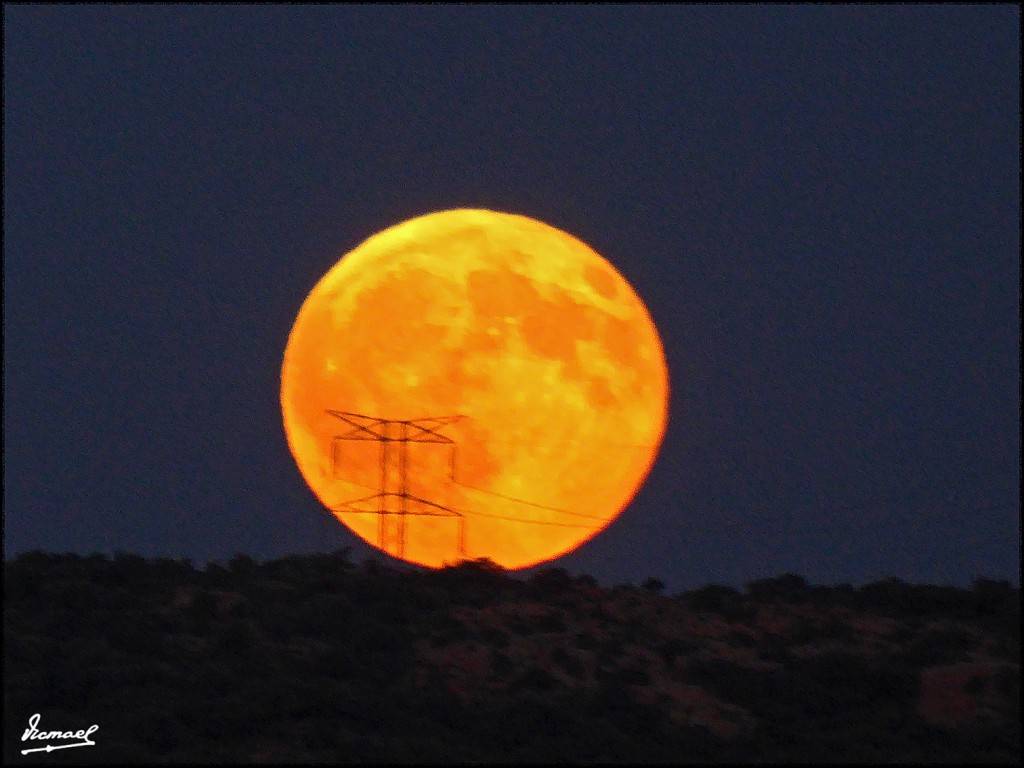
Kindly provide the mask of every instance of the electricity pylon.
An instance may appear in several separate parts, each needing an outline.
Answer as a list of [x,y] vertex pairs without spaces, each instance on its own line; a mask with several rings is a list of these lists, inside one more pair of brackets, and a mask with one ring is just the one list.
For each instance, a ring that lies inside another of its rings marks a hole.
[[460,559],[465,557],[465,518],[461,512],[408,493],[408,443],[429,443],[450,445],[449,474],[451,479],[454,473],[455,441],[440,433],[441,429],[465,418],[460,415],[403,420],[387,419],[342,411],[327,409],[326,413],[339,419],[352,427],[349,431],[333,437],[331,446],[332,460],[332,471],[336,476],[340,441],[375,441],[380,443],[379,462],[379,491],[371,495],[344,502],[332,508],[334,511],[378,515],[378,548],[404,559],[405,545],[405,517],[410,516],[458,517],[458,533],[457,548]]

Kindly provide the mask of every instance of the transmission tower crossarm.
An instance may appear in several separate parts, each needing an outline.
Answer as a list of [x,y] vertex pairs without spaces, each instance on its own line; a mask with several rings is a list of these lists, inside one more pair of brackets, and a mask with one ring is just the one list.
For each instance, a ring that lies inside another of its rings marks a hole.
[[442,434],[438,430],[462,420],[465,416],[457,415],[448,417],[430,417],[411,420],[404,422],[407,426],[416,431],[405,438],[412,442],[435,442],[451,444],[456,441]]
[[452,439],[442,434],[438,430],[464,419],[465,415],[459,415],[436,417],[427,417],[405,420],[392,420],[333,409],[325,409],[325,412],[350,425],[353,429],[342,435],[334,436],[338,439],[354,439],[377,440],[388,439],[386,427],[390,424],[401,424],[416,431],[407,435],[403,438],[410,442],[426,442],[455,443]]
[[[443,511],[449,516],[462,516],[462,514],[447,507],[418,497],[410,494],[405,494],[405,498],[409,499],[417,503]],[[409,513],[412,514],[438,514],[436,513]]]
[[[324,411],[350,425],[353,429],[348,433],[335,437],[343,439],[360,439],[375,440],[386,439],[386,435],[375,429],[382,426],[386,431],[386,426],[390,421],[361,414],[330,409]],[[365,435],[365,437],[349,437],[356,435]]]

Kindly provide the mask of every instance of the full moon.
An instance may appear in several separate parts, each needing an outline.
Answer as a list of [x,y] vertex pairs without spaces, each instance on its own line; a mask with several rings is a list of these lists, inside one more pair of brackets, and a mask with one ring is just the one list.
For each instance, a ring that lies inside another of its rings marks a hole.
[[465,559],[488,558],[508,570],[530,566],[570,552],[608,526],[632,500],[654,463],[666,426],[669,383],[662,342],[644,303],[614,267],[583,242],[557,228],[521,215],[465,209],[433,213],[402,222],[372,236],[339,260],[315,286],[302,305],[287,342],[281,374],[281,403],[287,443],[308,486],[337,519],[369,544],[406,561],[436,568]]

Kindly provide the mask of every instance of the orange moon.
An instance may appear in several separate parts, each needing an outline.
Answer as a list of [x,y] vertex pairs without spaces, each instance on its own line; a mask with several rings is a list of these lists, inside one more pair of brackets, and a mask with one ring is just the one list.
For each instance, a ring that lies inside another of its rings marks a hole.
[[281,402],[288,445],[308,486],[337,519],[368,543],[398,558],[431,567],[483,557],[512,570],[553,559],[578,547],[610,524],[634,497],[654,463],[666,427],[669,384],[662,342],[644,303],[611,264],[574,236],[526,216],[464,208],[433,213],[402,222],[370,237],[338,261],[317,284],[302,305],[287,342],[281,374]]

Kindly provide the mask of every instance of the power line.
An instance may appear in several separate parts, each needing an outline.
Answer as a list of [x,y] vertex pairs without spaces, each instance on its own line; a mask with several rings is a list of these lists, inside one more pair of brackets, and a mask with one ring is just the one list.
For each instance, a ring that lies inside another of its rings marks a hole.
[[[466,417],[461,415],[426,417],[406,420],[390,419],[328,408],[325,412],[346,424],[350,429],[333,437],[331,443],[332,477],[375,493],[336,504],[329,509],[338,514],[369,514],[378,516],[378,546],[387,553],[391,547],[399,558],[405,557],[405,516],[456,517],[459,522],[458,547],[460,558],[465,554],[465,525],[467,516],[494,519],[532,525],[589,529],[596,529],[609,522],[607,518],[577,512],[534,502],[459,482],[455,477],[457,442],[440,431]],[[553,520],[540,520],[448,507],[409,493],[409,443],[429,443],[450,446],[449,481],[461,488],[537,509],[597,521],[593,524],[560,522]],[[338,475],[340,444],[347,441],[375,442],[380,444],[378,463],[380,481],[377,489]],[[388,500],[398,500],[398,509],[392,509]]]
[[557,508],[524,500],[514,497],[462,483],[456,480],[455,484],[467,489],[493,496],[517,503],[537,508],[589,519],[599,520],[603,522],[607,522],[607,518],[575,512],[562,508]]
[[599,525],[592,525],[573,523],[561,523],[553,521],[529,520],[520,518],[466,510],[458,510],[462,513],[477,516],[505,520],[520,523],[575,528],[596,529],[602,527]]
[[597,438],[577,439],[568,439],[555,443],[548,443],[523,440],[515,440],[496,438],[488,436],[485,442],[507,445],[514,445],[550,448],[562,448],[569,445],[597,444],[616,448],[639,449],[650,449],[656,447],[660,444],[643,444],[623,443]]
[[[518,503],[564,514],[598,521],[603,524],[609,522],[608,518],[601,517],[533,503],[480,488],[463,484],[455,481],[455,484],[467,489],[494,496]],[[530,524],[535,524],[582,528],[596,528],[600,525],[588,525],[524,519],[473,510],[469,510],[453,507],[453,509],[464,514],[501,519]],[[379,510],[345,508],[347,504],[337,504],[330,508],[348,514],[380,514]],[[370,487],[346,478],[337,478],[344,482],[368,490],[376,490]],[[375,499],[376,494],[349,502],[349,504],[368,499]],[[441,513],[434,516],[446,516]],[[427,517],[426,512],[421,514]]]

